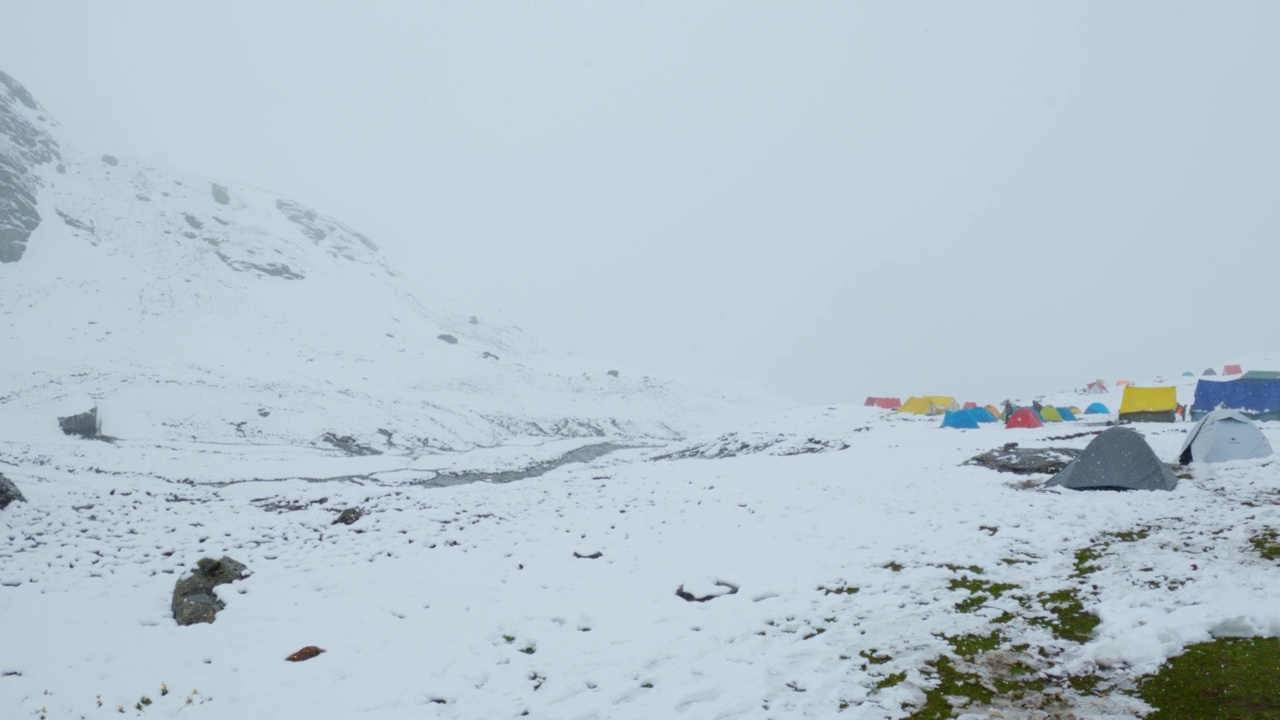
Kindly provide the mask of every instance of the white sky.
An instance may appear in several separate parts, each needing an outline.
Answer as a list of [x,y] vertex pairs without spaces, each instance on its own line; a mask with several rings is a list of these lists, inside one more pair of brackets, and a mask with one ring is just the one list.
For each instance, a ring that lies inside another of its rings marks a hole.
[[456,298],[461,308],[500,309],[505,319],[576,352],[642,371],[742,378],[808,402],[860,401],[866,394],[954,394],[985,402],[1115,378],[1195,370],[1280,345],[1270,298],[1280,254],[1280,3],[1271,2],[696,2],[221,2],[4,0],[0,64],[63,123],[63,139],[91,152],[123,154],[288,194],[371,235],[427,298]]

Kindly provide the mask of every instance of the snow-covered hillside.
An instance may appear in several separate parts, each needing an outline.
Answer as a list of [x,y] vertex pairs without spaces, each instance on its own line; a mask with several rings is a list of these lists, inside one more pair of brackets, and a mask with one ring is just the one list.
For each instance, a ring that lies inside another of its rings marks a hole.
[[[548,349],[512,326],[429,307],[392,270],[372,239],[282,196],[227,181],[211,182],[71,147],[30,93],[0,74],[0,547],[0,718],[158,718],[328,720],[430,718],[486,719],[1133,718],[1147,711],[1134,682],[1191,644],[1219,637],[1280,636],[1280,474],[1273,458],[1181,467],[1173,492],[1080,492],[1043,486],[1048,474],[1005,474],[966,461],[1012,443],[1069,457],[1113,421],[1122,393],[1049,392],[1039,399],[1055,406],[1103,401],[1113,413],[1029,430],[939,428],[940,419],[841,405],[797,409],[754,395],[618,373]],[[1174,461],[1190,423],[1142,425],[1139,429],[1162,461]],[[174,595],[225,556],[248,573],[211,591]],[[65,436],[56,419],[98,407],[104,440]],[[174,611],[185,602],[203,611],[221,602],[214,622],[179,626]],[[1280,369],[1280,354],[1228,359],[1251,369]],[[1199,377],[1164,376],[1187,403]],[[1280,422],[1261,428],[1280,447]]]
[[[582,362],[545,347],[518,329],[484,318],[429,309],[390,266],[372,239],[284,196],[230,182],[193,177],[98,152],[83,152],[60,138],[49,114],[14,80],[3,75],[0,90],[0,154],[6,174],[0,178],[0,197],[30,212],[8,211],[0,242],[0,328],[6,343],[0,358],[0,431],[9,439],[57,434],[56,418],[98,406],[104,434],[125,439],[314,444],[329,433],[371,448],[414,453],[489,446],[517,437],[673,438],[777,404],[758,395],[688,386]],[[441,267],[438,273],[483,273],[485,269]]]

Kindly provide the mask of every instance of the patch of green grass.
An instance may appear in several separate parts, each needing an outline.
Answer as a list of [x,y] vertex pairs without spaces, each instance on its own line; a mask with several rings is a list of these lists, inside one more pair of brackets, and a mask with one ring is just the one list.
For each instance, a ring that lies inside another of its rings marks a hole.
[[874,648],[861,651],[858,654],[866,660],[869,665],[878,665],[887,663],[892,659],[890,656],[877,654],[877,650]]
[[823,591],[824,595],[839,594],[845,594],[850,595],[858,593],[860,589],[854,586],[843,586],[831,588],[821,586],[817,589]]
[[981,575],[985,572],[983,568],[975,565],[967,566],[961,566],[953,564],[945,564],[941,566],[953,572],[957,572],[958,573],[964,571],[977,575]]
[[889,569],[894,572],[900,572],[904,567],[903,565],[895,561],[891,561],[884,565],[883,568]]
[[1259,553],[1264,559],[1273,561],[1280,560],[1280,536],[1275,529],[1266,528],[1265,529],[1251,536],[1249,542]]
[[893,673],[876,682],[872,687],[877,690],[895,686],[905,681],[906,677],[906,672]]
[[1060,639],[1083,643],[1089,639],[1100,621],[1096,615],[1085,611],[1077,589],[1065,589],[1049,593],[1040,593],[1037,597],[1042,606],[1054,616],[1053,620],[1038,618],[1031,618],[1027,621],[1032,624],[1046,626]]
[[1005,639],[997,629],[984,636],[972,633],[955,636],[942,636],[959,657],[970,659],[983,652],[987,652],[996,649]]
[[1104,533],[1103,536],[1109,539],[1120,542],[1134,542],[1148,537],[1151,529],[1149,526],[1141,526],[1130,531],[1110,532]]
[[1004,593],[1018,588],[1017,585],[1005,583],[996,583],[966,575],[959,578],[953,578],[949,583],[949,590],[964,590],[970,593],[969,597],[955,605],[956,610],[963,613],[970,613],[993,599],[1001,597]]
[[1094,692],[1103,680],[1100,676],[1094,675],[1076,675],[1068,677],[1067,682],[1073,689],[1082,694],[1090,694]]
[[966,697],[971,703],[989,704],[994,697],[994,692],[986,687],[976,674],[962,672],[955,667],[949,658],[941,657],[927,666],[926,673],[934,675],[938,680],[938,686],[927,691],[925,703],[908,717],[912,720],[945,720],[953,717],[953,706],[948,697]]
[[1092,547],[1087,547],[1076,551],[1074,555],[1075,560],[1073,573],[1070,577],[1084,577],[1101,569],[1100,566],[1090,564],[1091,562],[1100,558],[1107,547],[1105,545],[1100,549],[1096,549]]
[[1280,638],[1252,638],[1248,639],[1221,639],[1188,647],[1182,655],[1172,658],[1156,673],[1138,680],[1138,696],[1157,709],[1147,720],[1167,720],[1175,718],[1211,718],[1223,720],[1249,720],[1280,717]]

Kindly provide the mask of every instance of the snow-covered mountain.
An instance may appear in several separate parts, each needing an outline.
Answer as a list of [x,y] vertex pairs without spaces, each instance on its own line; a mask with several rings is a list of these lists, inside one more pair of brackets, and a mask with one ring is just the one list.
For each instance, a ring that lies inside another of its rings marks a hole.
[[[759,397],[681,385],[582,362],[542,345],[515,327],[427,307],[391,266],[375,242],[339,221],[274,192],[177,173],[65,143],[53,118],[17,81],[0,73],[0,324],[5,350],[0,356],[0,428],[9,438],[58,433],[56,418],[98,407],[103,434],[127,439],[316,444],[326,437],[350,437],[347,446],[415,452],[490,446],[517,437],[675,438],[770,404]],[[440,268],[440,272],[483,272],[483,268]]]

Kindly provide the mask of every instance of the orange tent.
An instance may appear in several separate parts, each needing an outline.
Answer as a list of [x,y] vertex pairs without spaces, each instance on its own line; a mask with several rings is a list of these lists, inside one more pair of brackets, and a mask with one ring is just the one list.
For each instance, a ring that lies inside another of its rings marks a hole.
[[1225,365],[1223,371],[1222,375],[1237,375],[1242,374],[1242,367],[1238,364],[1233,364],[1229,365]]

